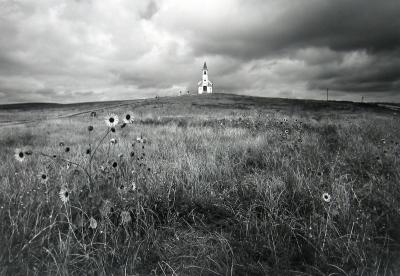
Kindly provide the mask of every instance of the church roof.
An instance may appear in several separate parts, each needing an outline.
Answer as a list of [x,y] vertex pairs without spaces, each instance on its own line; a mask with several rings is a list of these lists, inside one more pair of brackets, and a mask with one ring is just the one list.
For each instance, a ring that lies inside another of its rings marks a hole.
[[204,63],[203,70],[208,70],[207,67],[207,65],[205,61]]

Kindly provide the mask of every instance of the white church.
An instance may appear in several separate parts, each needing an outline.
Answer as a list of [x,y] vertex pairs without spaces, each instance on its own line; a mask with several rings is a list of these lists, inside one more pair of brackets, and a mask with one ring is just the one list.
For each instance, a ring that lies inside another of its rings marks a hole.
[[205,61],[202,72],[202,81],[199,81],[198,84],[198,94],[208,93],[212,93],[213,88],[213,84],[210,80],[209,82],[208,73],[208,71],[207,66]]

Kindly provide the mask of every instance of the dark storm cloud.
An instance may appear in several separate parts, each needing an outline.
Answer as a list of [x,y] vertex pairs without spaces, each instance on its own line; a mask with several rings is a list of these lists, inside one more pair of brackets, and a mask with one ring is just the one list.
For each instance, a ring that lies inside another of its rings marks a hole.
[[[374,0],[341,0],[329,1],[325,0],[283,1],[278,4],[274,1],[254,1],[242,2],[246,8],[228,16],[222,21],[209,28],[205,28],[200,24],[195,24],[193,29],[186,30],[185,33],[192,43],[195,50],[198,54],[207,54],[211,53],[223,55],[229,55],[239,58],[247,59],[284,54],[288,51],[306,47],[327,47],[336,51],[347,51],[363,49],[373,53],[398,49],[400,44],[400,1],[396,0],[378,1]],[[173,27],[178,29],[187,28],[187,25],[179,26],[174,23]],[[209,24],[205,20],[203,24]]]
[[376,100],[399,100],[400,62],[400,1],[396,0],[219,0],[205,0],[97,1],[5,0],[0,2],[0,102],[33,101],[56,101],[65,102],[119,99],[160,95],[177,95],[180,90],[196,91],[203,62],[207,61],[216,91],[278,97],[318,98],[326,88],[336,90],[341,99],[355,99],[366,93]]
[[360,64],[355,63],[348,66],[344,66],[343,63],[332,65],[319,66],[319,71],[308,84],[311,89],[323,89],[329,88],[335,90],[357,92],[363,93],[364,92],[400,92],[400,56],[397,50],[374,55],[367,55],[366,51],[364,55],[369,58]]
[[[171,23],[169,27],[182,32],[193,48],[196,55],[219,55],[239,59],[244,63],[256,60],[268,60],[273,62],[278,59],[289,57],[304,62],[306,66],[299,71],[292,73],[298,76],[307,75],[309,79],[304,79],[307,88],[311,89],[324,90],[328,87],[342,91],[351,92],[381,92],[398,91],[400,56],[400,1],[396,0],[381,1],[369,0],[343,0],[329,1],[321,0],[285,1],[252,0],[248,1],[240,1],[241,8],[226,12],[230,7],[221,5],[220,20],[212,19],[194,23],[190,21],[190,15],[184,18],[183,23],[179,20]],[[350,64],[346,61],[352,53],[365,53],[361,58],[367,58],[369,62],[361,63],[357,60],[353,60],[354,64]],[[312,53],[299,54],[300,51],[312,49]],[[207,23],[212,27],[206,28]]]

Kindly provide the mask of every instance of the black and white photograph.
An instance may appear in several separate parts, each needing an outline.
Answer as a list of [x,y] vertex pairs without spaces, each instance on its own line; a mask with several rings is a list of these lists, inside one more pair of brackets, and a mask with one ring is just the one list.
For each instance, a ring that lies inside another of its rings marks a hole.
[[0,276],[16,275],[187,276],[327,275],[332,276],[400,276],[400,0],[4,0],[0,0]]

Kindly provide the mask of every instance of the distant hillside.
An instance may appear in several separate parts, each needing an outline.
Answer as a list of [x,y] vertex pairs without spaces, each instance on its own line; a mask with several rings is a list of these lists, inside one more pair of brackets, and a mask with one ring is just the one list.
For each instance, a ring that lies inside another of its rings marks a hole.
[[38,110],[42,112],[46,110],[52,111],[63,110],[66,114],[74,112],[79,113],[94,110],[111,109],[115,107],[129,106],[132,108],[145,110],[150,106],[169,110],[171,114],[175,111],[179,113],[181,108],[188,110],[204,111],[220,109],[225,110],[230,109],[243,110],[268,109],[277,111],[298,112],[312,112],[325,113],[342,112],[347,113],[370,112],[386,113],[394,111],[385,105],[374,103],[358,103],[347,101],[329,101],[313,100],[259,97],[230,94],[216,94],[196,95],[188,95],[172,97],[163,97],[122,101],[94,102],[88,102],[68,104],[50,103],[27,103],[0,105],[0,110],[13,112],[11,110],[32,111]]

